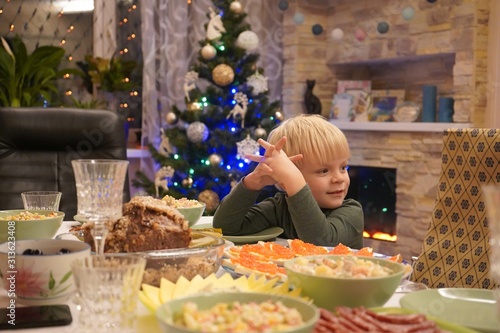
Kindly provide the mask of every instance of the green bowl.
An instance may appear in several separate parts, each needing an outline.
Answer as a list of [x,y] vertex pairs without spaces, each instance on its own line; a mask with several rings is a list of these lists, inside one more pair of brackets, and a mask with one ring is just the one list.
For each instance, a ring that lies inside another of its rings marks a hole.
[[206,206],[206,204],[202,203],[199,204],[201,205],[190,207],[182,207],[176,208],[184,217],[189,223],[189,227],[191,227],[195,225],[199,220],[203,214],[205,210]]
[[232,303],[236,301],[243,303],[255,302],[259,303],[267,300],[280,301],[287,307],[297,309],[305,322],[301,325],[288,330],[278,331],[282,333],[308,333],[313,332],[314,327],[319,318],[319,311],[317,307],[310,303],[300,298],[282,295],[273,295],[268,293],[246,292],[220,292],[202,293],[175,299],[168,301],[160,306],[156,312],[156,317],[163,333],[189,333],[198,332],[172,323],[174,316],[180,312],[183,305],[187,302],[193,302],[197,305],[199,310],[208,309],[219,303]]
[[10,216],[17,215],[23,212],[37,213],[43,215],[47,215],[53,212],[52,211],[42,210],[29,210],[20,209],[16,210],[6,210],[0,211],[0,243],[5,242],[13,237],[17,240],[38,239],[49,239],[55,236],[63,221],[65,215],[64,212],[56,212],[57,216],[48,219],[28,220],[17,220],[11,221],[2,219]]
[[343,278],[318,276],[313,273],[307,273],[299,272],[295,265],[298,260],[306,260],[310,261],[319,258],[324,258],[338,260],[346,256],[336,255],[321,255],[317,256],[310,256],[288,260],[284,265],[289,283],[295,288],[301,288],[301,295],[312,299],[314,304],[320,307],[333,311],[335,307],[341,306],[354,307],[362,306],[367,307],[374,307],[383,306],[394,293],[401,281],[405,268],[403,264],[393,262],[383,258],[367,257],[356,257],[356,258],[372,262],[388,268],[393,272],[390,275],[382,277],[356,278]]

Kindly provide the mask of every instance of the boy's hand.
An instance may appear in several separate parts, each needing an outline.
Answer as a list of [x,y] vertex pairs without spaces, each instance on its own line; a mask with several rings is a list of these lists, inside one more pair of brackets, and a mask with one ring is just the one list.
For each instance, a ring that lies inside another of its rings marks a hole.
[[264,156],[256,155],[245,155],[246,158],[259,163],[255,170],[244,178],[243,182],[246,187],[253,190],[260,190],[265,186],[279,184],[289,195],[293,195],[305,185],[305,181],[300,171],[294,163],[302,158],[301,154],[288,157],[285,152],[281,150],[286,142],[286,137],[282,137],[274,146],[262,139],[259,139],[259,144],[266,149]]

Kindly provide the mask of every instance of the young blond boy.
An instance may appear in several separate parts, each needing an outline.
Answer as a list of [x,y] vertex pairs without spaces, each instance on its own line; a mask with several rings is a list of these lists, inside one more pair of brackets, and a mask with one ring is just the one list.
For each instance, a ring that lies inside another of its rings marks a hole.
[[[347,169],[350,152],[346,137],[339,129],[321,116],[307,114],[285,120],[269,134],[268,141],[260,139],[259,143],[266,149],[264,156],[248,155],[248,159],[259,163],[257,167],[240,181],[222,201],[214,216],[213,227],[222,229],[225,235],[243,235],[255,233],[274,226],[280,227],[285,230],[279,237],[293,239],[297,238],[307,242],[322,246],[335,246],[340,243],[355,249],[363,248],[363,213],[361,205],[353,199],[345,199],[350,184],[350,180]],[[263,188],[273,184],[283,191],[256,204],[256,199]]]

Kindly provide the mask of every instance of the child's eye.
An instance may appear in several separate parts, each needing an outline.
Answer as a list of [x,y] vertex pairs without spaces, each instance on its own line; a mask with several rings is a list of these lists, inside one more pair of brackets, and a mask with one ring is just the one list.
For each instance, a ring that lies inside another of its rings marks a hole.
[[349,168],[349,166],[345,165],[347,166],[342,166],[341,169],[343,171],[347,171]]
[[320,168],[319,173],[323,174],[328,173],[328,169],[324,168],[326,169],[321,169]]

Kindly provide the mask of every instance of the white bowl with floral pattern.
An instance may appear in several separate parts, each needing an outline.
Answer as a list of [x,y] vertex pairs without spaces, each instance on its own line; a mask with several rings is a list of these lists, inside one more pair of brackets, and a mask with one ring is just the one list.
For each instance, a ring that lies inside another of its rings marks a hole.
[[[66,301],[75,293],[76,289],[70,264],[75,260],[86,257],[91,256],[91,247],[86,243],[75,240],[49,239],[32,239],[0,243],[0,275],[2,288],[6,290],[9,301],[27,305],[37,305],[54,304]],[[44,254],[27,254],[30,249],[32,253],[40,250]]]

